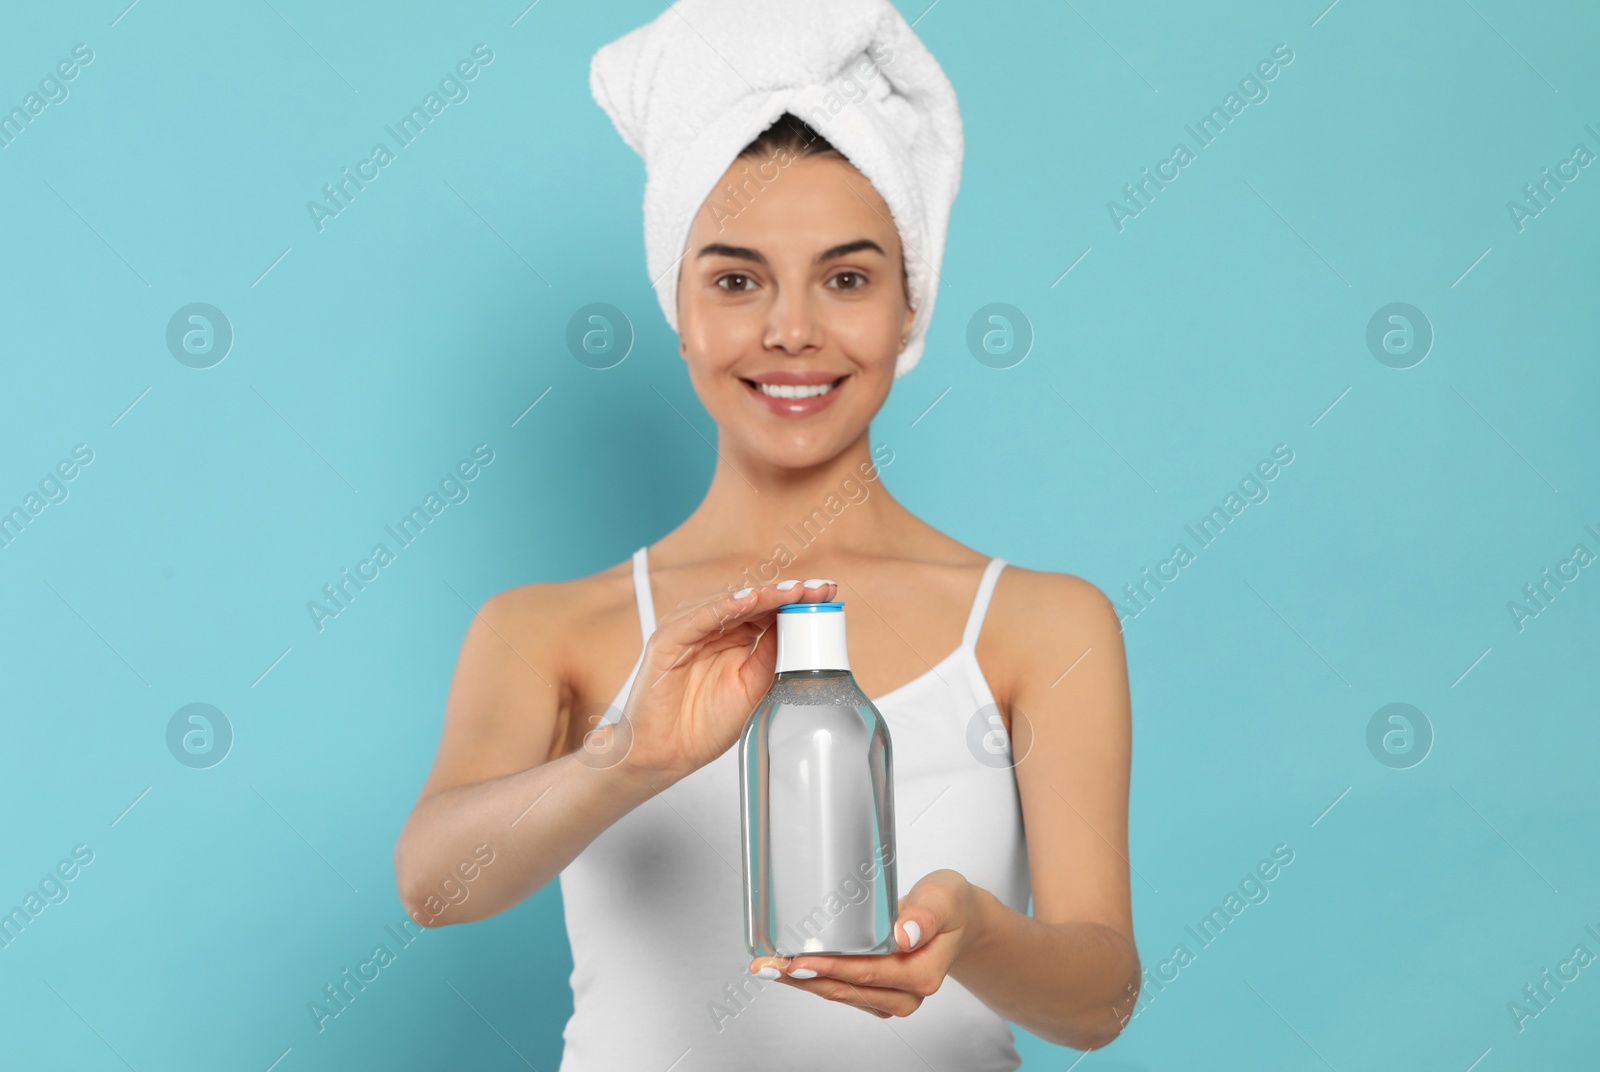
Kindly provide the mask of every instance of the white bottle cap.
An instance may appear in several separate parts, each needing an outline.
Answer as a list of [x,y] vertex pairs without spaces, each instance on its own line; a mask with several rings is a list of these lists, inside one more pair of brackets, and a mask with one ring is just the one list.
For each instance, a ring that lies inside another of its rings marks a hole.
[[794,670],[850,669],[847,651],[843,602],[791,603],[780,607],[777,616],[777,657],[775,672]]

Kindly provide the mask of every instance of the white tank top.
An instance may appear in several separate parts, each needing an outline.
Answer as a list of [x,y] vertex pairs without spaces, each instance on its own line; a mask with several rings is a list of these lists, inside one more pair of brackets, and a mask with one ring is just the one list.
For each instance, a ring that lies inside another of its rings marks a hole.
[[[868,1068],[876,1072],[1009,1072],[1021,1065],[1008,1022],[950,977],[911,1016],[885,1019],[749,973],[744,930],[740,792],[736,746],[623,816],[594,839],[559,875],[573,963],[574,1012],[565,1027],[560,1072],[746,1072],[754,1068]],[[1028,912],[1031,886],[1019,798],[1003,724],[994,722],[994,699],[974,653],[979,630],[1004,560],[993,557],[983,572],[959,645],[925,674],[873,700],[891,733],[898,891],[904,897],[920,877],[944,867],[955,870],[1017,912]],[[656,625],[645,547],[633,554],[633,573],[642,634],[647,641]],[[606,718],[614,721],[628,696],[643,656],[642,651]]]

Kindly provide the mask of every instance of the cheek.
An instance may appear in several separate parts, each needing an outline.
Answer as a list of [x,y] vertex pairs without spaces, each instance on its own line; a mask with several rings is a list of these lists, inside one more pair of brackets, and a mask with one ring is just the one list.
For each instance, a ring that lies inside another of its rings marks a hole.
[[730,307],[703,300],[691,294],[679,302],[679,332],[687,360],[707,374],[723,373],[762,347],[763,320],[762,313],[754,307]]
[[899,321],[880,310],[869,310],[864,308],[838,317],[829,327],[830,334],[837,345],[864,369],[885,363],[892,366],[898,353],[901,328]]
[[713,312],[707,314],[694,309],[680,324],[682,328],[681,335],[686,351],[685,356],[694,374],[712,375],[726,371],[735,364],[749,347],[748,330],[736,318]]

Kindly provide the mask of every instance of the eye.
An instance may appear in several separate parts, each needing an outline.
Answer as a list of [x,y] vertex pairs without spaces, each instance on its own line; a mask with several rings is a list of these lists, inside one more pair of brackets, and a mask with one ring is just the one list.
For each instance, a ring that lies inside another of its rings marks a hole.
[[[832,277],[833,282],[839,283],[838,289],[846,290],[859,289],[866,284],[867,280],[861,273],[853,270],[845,270]],[[849,279],[848,283],[842,282]]]
[[751,283],[749,277],[739,273],[730,273],[720,277],[715,281],[717,286],[730,291],[737,292],[749,289],[747,286],[724,286],[724,283],[729,280],[739,280],[745,283]]

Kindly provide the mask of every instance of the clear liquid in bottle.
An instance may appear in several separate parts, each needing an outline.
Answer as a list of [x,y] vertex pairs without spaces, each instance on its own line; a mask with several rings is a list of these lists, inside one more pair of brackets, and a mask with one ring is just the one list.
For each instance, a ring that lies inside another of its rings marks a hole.
[[856,684],[848,664],[842,602],[785,604],[777,614],[777,659],[774,683],[750,716],[739,742],[747,945],[752,956],[795,956],[806,953],[885,954],[897,950],[893,928],[897,913],[891,737],[882,716]]

